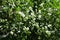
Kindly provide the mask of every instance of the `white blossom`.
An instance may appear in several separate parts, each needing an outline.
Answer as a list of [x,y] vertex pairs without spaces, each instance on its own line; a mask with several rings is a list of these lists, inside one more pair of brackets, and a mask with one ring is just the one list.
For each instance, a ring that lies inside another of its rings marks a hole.
[[35,24],[37,28],[39,28],[39,24],[37,23]]
[[28,23],[31,24],[31,22]]
[[49,24],[48,23],[48,27],[51,27],[53,25]]
[[49,10],[53,9],[51,8],[47,9]]
[[10,33],[12,36],[14,34],[12,30]]
[[48,12],[52,12],[52,8],[48,8],[47,12],[48,10]]
[[27,30],[28,32],[29,28],[30,27],[24,27],[23,30]]
[[39,13],[41,13],[41,10],[39,10]]
[[25,17],[25,19],[28,19],[28,17]]
[[36,16],[33,11],[31,14],[31,17],[36,17]]
[[48,13],[48,15],[51,15],[51,13]]
[[44,27],[41,28],[44,30]]
[[19,14],[23,17],[25,17],[25,14],[24,13],[20,11]]
[[23,24],[21,21],[20,24]]
[[45,8],[44,10],[46,10]]
[[40,19],[42,15],[38,15],[38,19]]
[[18,33],[20,33],[20,30],[18,30]]
[[26,5],[28,5],[27,1],[25,4]]
[[44,26],[42,24],[39,26]]
[[46,32],[49,36],[51,33],[51,32],[47,30]]
[[35,6],[36,8],[38,7],[36,6]]
[[40,6],[43,7],[44,3],[41,3]]
[[32,7],[30,5],[29,9],[32,10]]
[[33,16],[34,16],[34,12],[30,14],[32,15]]
[[45,26],[45,29],[47,29],[47,26]]

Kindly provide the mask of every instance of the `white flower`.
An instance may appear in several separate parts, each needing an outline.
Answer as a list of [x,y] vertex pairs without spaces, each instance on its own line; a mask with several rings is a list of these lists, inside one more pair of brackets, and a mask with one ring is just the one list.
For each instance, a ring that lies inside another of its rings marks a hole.
[[41,13],[41,10],[39,10],[39,13]]
[[48,27],[51,27],[53,25],[49,24]]
[[29,27],[27,27],[26,30],[29,30]]
[[12,31],[9,33],[13,35],[13,31]]
[[40,18],[41,18],[41,15],[37,16]]
[[17,32],[20,33],[20,31]]
[[21,21],[20,24],[23,24]]
[[30,27],[24,27],[23,30],[27,30],[28,32],[29,28]]
[[47,26],[45,26],[45,29],[47,29]]
[[38,7],[36,6],[35,6],[36,8]]
[[51,15],[51,13],[48,13],[48,15]]
[[3,5],[0,7],[5,7]]
[[49,36],[51,33],[51,32],[47,30],[46,32]]
[[29,8],[29,11],[30,9],[33,13],[34,11],[32,9],[31,5]]
[[32,10],[32,7],[29,7],[30,10]]
[[44,3],[41,3],[40,6],[43,7]]
[[49,10],[53,9],[51,8],[47,9]]
[[45,8],[44,10],[46,10]]
[[28,17],[25,17],[25,19],[28,19]]
[[28,5],[27,1],[25,4],[26,5]]
[[30,14],[32,15],[33,16],[34,16],[34,12]]
[[39,26],[44,26],[42,24]]
[[41,28],[44,30],[44,27]]
[[7,19],[4,20],[7,21]]
[[31,24],[31,22],[28,23]]
[[48,10],[48,12],[52,12],[52,8],[48,8],[47,12]]
[[33,17],[37,17],[36,16],[33,11],[31,14],[31,18],[33,15]]
[[35,24],[37,28],[39,28],[39,24],[37,23]]
[[25,17],[25,14],[23,12],[19,12],[19,14],[23,17]]
[[41,17],[41,15],[38,15],[38,19],[42,18]]

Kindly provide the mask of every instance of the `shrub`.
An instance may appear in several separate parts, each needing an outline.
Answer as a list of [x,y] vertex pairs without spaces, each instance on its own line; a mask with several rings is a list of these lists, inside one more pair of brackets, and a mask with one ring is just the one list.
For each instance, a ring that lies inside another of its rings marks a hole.
[[60,0],[0,0],[0,40],[60,40]]

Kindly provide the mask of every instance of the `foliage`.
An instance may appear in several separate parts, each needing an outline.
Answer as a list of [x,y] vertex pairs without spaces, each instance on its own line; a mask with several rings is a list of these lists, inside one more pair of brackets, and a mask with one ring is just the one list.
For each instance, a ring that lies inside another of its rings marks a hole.
[[60,0],[0,0],[0,40],[60,40]]

